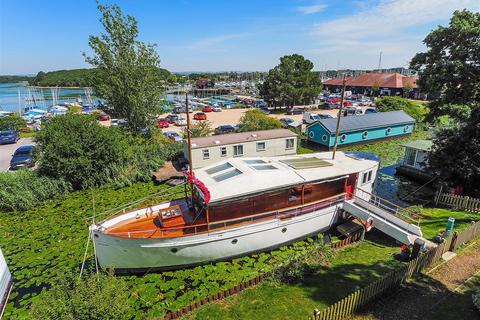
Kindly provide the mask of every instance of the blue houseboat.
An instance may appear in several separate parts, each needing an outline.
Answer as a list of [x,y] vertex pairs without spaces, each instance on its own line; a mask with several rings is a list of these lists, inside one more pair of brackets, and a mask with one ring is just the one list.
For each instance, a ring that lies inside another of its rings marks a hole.
[[[342,117],[340,124],[338,140],[338,147],[355,144],[367,143],[378,140],[403,136],[411,134],[416,120],[400,109],[397,111],[373,113],[361,115]],[[335,141],[335,134],[337,118],[322,119],[307,126],[307,137],[308,141],[322,145],[330,149],[333,148]]]

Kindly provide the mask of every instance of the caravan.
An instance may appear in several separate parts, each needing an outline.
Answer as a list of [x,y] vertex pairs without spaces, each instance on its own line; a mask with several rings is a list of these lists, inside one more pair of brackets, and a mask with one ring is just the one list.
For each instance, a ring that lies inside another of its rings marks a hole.
[[8,299],[13,283],[12,275],[11,274],[2,253],[1,248],[0,250],[0,318],[1,318],[5,309]]

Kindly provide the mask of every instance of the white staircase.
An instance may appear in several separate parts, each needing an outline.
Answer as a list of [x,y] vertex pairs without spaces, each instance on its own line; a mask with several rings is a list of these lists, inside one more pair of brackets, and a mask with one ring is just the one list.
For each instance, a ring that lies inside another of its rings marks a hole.
[[418,221],[415,220],[406,213],[406,209],[401,208],[386,200],[362,190],[358,188],[352,196],[344,202],[343,209],[365,223],[368,219],[373,220],[373,227],[378,229],[404,244],[413,244],[416,238],[423,238],[421,230],[418,225]]

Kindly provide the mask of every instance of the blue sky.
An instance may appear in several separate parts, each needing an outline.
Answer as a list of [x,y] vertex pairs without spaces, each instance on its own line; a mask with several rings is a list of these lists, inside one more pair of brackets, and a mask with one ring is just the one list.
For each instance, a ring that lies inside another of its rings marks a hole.
[[[446,25],[453,10],[467,8],[474,11],[480,11],[480,0],[331,0],[200,0],[117,0],[123,12],[137,18],[140,30],[140,40],[157,44],[162,66],[172,71],[267,70],[277,64],[280,56],[299,52],[314,63],[316,70],[343,68],[375,68],[378,63],[379,51],[383,52],[382,67],[407,66],[410,59],[416,52],[423,50],[422,40],[429,31],[440,24]],[[0,0],[0,74],[23,74],[54,70],[87,67],[81,52],[88,51],[88,36],[102,32],[95,0]],[[101,3],[113,3],[109,0]]]

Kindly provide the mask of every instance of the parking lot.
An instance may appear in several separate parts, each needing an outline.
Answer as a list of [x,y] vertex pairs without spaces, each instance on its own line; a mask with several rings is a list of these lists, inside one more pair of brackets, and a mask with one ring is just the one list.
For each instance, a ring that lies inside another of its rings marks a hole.
[[28,145],[33,144],[33,139],[29,137],[30,138],[21,138],[18,142],[14,144],[10,144],[0,145],[0,171],[8,171],[10,164],[10,162],[12,155],[18,147],[25,145]]

